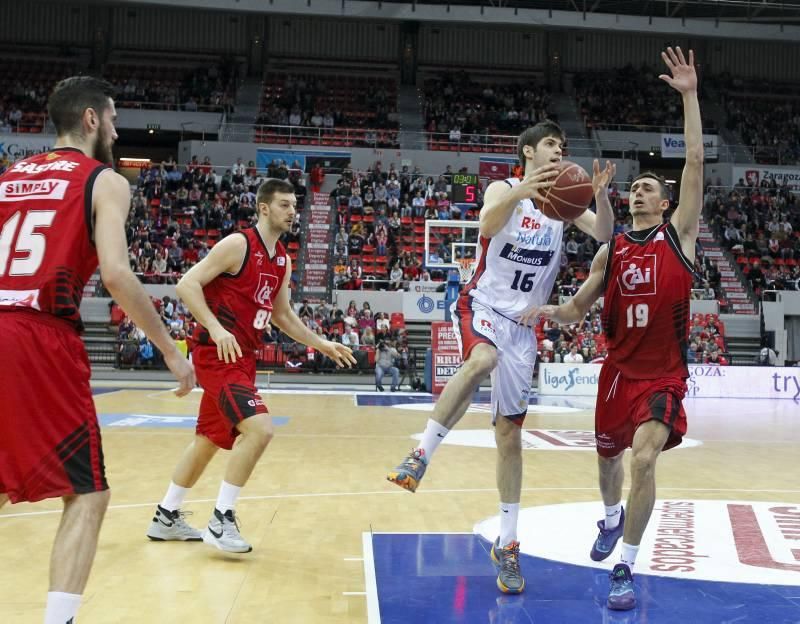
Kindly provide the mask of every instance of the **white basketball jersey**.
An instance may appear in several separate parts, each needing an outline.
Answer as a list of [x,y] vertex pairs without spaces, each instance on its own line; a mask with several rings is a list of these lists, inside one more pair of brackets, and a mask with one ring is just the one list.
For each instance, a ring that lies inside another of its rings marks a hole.
[[[560,254],[563,232],[563,222],[548,218],[538,210],[531,198],[520,201],[501,231],[491,238],[479,237],[475,274],[461,291],[484,305],[513,320],[517,319],[529,307],[545,305],[549,299],[560,267]],[[519,178],[510,178],[505,181],[512,187],[520,183]]]

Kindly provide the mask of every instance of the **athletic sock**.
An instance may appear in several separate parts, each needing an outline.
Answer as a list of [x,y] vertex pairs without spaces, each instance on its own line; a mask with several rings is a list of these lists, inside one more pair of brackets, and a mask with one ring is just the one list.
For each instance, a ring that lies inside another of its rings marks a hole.
[[70,624],[77,613],[80,606],[82,596],[79,594],[72,594],[60,592],[48,592],[44,624]]
[[631,570],[633,569],[637,554],[639,550],[639,545],[635,546],[627,544],[623,542],[622,544],[621,557],[621,562],[627,565]]
[[612,506],[605,506],[605,529],[608,530],[615,529],[619,524],[621,518],[622,502]]
[[418,448],[423,449],[424,453],[423,456],[428,463],[432,456],[444,438],[449,432],[449,430],[432,419],[429,419]]
[[502,547],[506,546],[510,543],[517,540],[517,526],[520,503],[512,504],[500,502],[500,529],[499,546]]
[[173,482],[170,482],[168,489],[160,505],[161,507],[170,511],[175,511],[181,508],[189,488],[185,488],[177,485]]
[[241,486],[235,486],[223,480],[221,484],[216,504],[216,508],[224,515],[228,510],[233,510],[241,490]]

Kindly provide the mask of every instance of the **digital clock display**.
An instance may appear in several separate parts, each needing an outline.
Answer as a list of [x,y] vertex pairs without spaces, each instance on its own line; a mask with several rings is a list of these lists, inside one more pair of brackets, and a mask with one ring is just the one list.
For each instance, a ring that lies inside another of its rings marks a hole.
[[451,190],[452,202],[456,203],[477,204],[480,186],[479,176],[476,174],[470,174],[458,173],[452,175]]

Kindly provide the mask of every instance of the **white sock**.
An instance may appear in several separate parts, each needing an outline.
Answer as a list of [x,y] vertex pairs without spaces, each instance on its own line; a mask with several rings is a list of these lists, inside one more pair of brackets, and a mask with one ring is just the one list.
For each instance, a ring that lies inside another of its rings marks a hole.
[[519,507],[519,503],[514,504],[504,503],[500,502],[500,531],[499,546],[503,547],[512,542],[517,540],[517,530]]
[[161,507],[170,511],[174,511],[180,509],[189,490],[189,488],[185,488],[177,485],[173,482],[170,482],[168,489],[160,505]]
[[216,508],[223,514],[229,510],[233,510],[242,487],[232,485],[223,480],[221,484],[216,504]]
[[635,546],[627,544],[623,542],[622,544],[621,557],[621,562],[628,565],[632,569],[633,569],[636,557],[639,550],[639,545]]
[[60,592],[48,592],[44,624],[70,624],[76,615],[80,606],[82,596],[79,594],[72,594]]
[[445,437],[449,433],[449,429],[446,428],[432,419],[429,419],[428,421],[420,443],[418,447],[424,450],[424,457],[428,463],[431,457]]
[[622,505],[621,502],[611,506],[605,506],[605,529],[607,530],[616,528],[619,524],[621,516]]

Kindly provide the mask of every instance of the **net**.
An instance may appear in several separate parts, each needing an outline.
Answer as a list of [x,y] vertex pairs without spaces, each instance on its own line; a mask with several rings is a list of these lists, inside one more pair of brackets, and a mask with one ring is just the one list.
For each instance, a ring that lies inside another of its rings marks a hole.
[[458,259],[458,269],[461,283],[465,283],[469,281],[474,274],[475,266],[475,259],[473,258],[464,257]]

